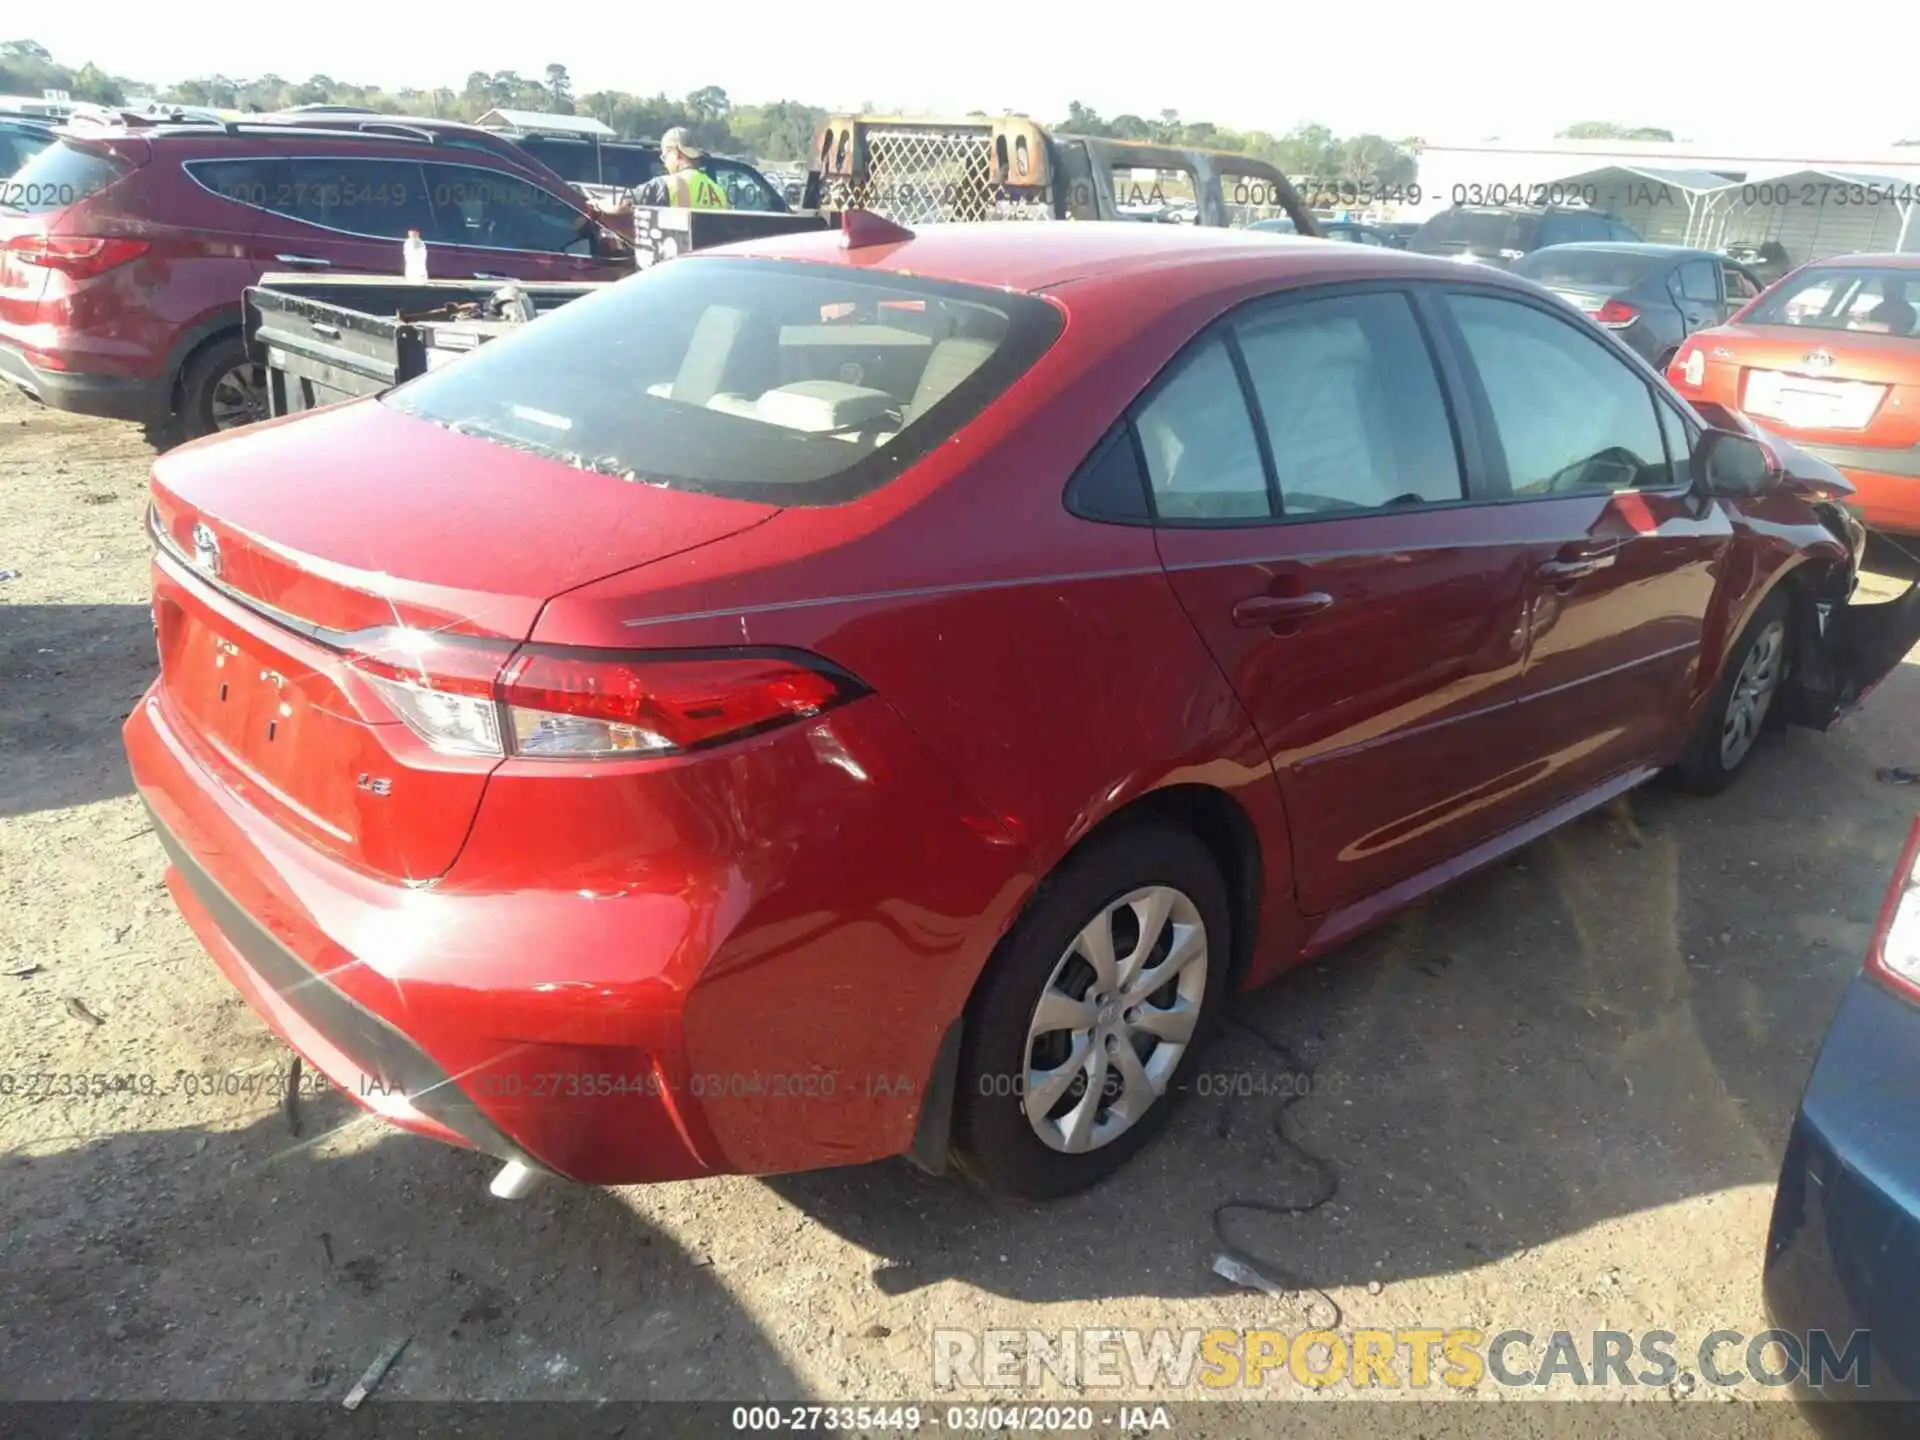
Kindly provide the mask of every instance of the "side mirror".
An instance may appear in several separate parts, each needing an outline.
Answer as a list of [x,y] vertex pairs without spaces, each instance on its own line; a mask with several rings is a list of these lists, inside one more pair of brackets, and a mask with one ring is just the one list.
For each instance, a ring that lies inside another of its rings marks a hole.
[[1708,430],[1702,436],[1692,456],[1698,486],[1712,496],[1749,497],[1760,495],[1776,481],[1779,474],[1773,456],[1760,442],[1748,436],[1720,430]]

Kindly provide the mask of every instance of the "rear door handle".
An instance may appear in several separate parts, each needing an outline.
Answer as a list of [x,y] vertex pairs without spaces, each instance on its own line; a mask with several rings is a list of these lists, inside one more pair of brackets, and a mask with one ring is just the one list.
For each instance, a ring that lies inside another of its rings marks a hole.
[[308,268],[329,268],[332,262],[325,258],[296,254],[276,254],[274,258],[278,262],[292,266]]
[[1308,592],[1296,595],[1262,595],[1245,598],[1235,604],[1232,613],[1234,625],[1244,628],[1255,628],[1305,619],[1318,615],[1333,607],[1333,597],[1324,592]]

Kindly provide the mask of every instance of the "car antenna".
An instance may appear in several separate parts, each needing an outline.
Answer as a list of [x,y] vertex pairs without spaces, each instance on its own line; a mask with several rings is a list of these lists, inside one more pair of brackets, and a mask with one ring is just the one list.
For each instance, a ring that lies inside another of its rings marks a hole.
[[869,210],[858,208],[850,208],[842,212],[841,235],[841,248],[847,249],[896,244],[916,238],[914,231]]

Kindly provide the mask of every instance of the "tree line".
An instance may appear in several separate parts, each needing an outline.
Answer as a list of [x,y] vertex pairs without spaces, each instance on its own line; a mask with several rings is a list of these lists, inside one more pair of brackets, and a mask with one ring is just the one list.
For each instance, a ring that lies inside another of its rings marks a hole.
[[[786,99],[760,104],[735,104],[721,86],[704,86],[681,98],[610,90],[577,93],[566,66],[549,63],[538,78],[509,70],[472,72],[458,91],[450,87],[386,89],[340,81],[320,73],[298,81],[271,73],[248,79],[212,74],[157,88],[105,73],[90,63],[74,68],[62,65],[35,41],[0,42],[0,92],[36,96],[46,89],[65,90],[77,99],[115,106],[144,93],[164,102],[261,112],[319,103],[355,105],[383,113],[473,121],[493,108],[588,115],[604,122],[624,138],[651,138],[680,125],[708,149],[780,163],[805,160],[815,130],[829,113],[820,107]],[[1238,131],[1203,121],[1184,121],[1174,109],[1163,109],[1153,118],[1126,112],[1108,119],[1075,100],[1055,128],[1070,133],[1239,152],[1269,162],[1291,176],[1381,188],[1413,183],[1420,139],[1391,139],[1372,132],[1340,137],[1324,124],[1302,124],[1278,135],[1259,130]],[[1560,133],[1565,138],[1673,139],[1669,131],[1584,121]]]

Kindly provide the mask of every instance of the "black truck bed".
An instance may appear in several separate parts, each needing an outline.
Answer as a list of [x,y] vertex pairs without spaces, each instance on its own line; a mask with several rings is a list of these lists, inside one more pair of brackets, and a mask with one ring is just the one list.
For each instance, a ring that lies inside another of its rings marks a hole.
[[[271,414],[279,416],[386,390],[517,326],[511,322],[451,318],[446,313],[451,304],[482,304],[503,288],[501,282],[462,280],[411,281],[397,277],[357,276],[322,277],[278,273],[266,275],[245,293],[245,334],[249,351],[267,370]],[[604,284],[515,282],[533,302],[537,316],[602,288]]]

